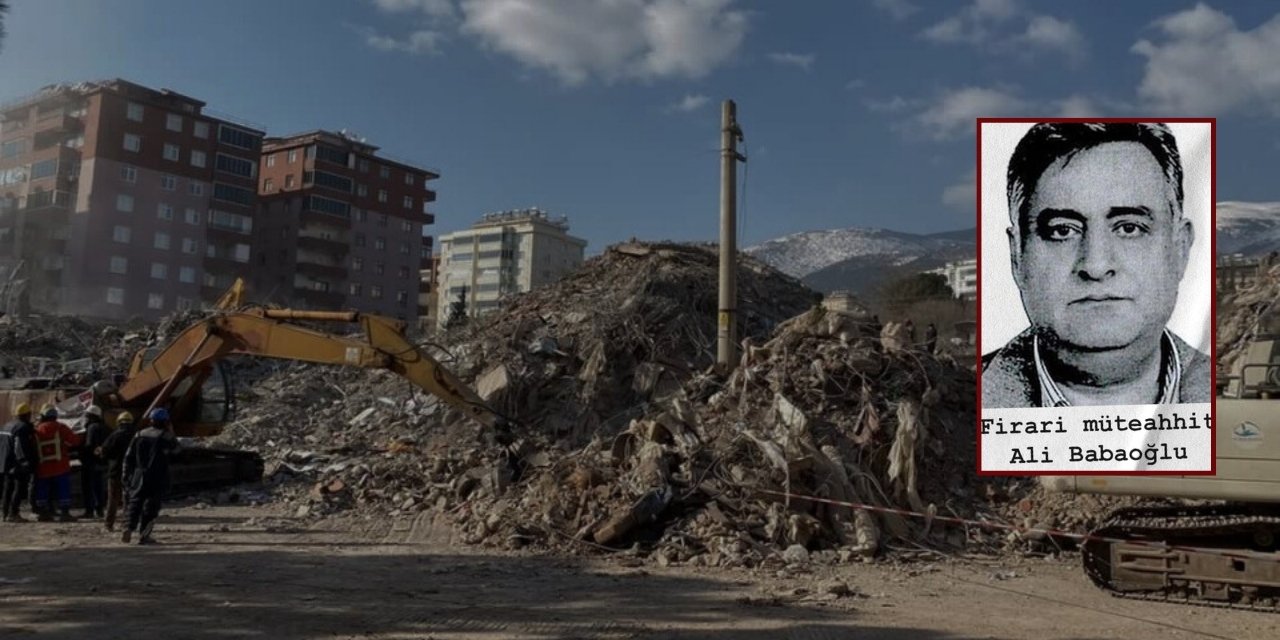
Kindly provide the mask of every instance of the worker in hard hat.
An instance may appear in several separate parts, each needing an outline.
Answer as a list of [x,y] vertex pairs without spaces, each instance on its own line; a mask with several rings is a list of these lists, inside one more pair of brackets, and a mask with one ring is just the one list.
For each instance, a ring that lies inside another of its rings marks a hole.
[[149,425],[135,436],[124,458],[124,478],[129,491],[128,520],[121,541],[129,543],[134,531],[140,531],[139,545],[154,542],[151,534],[160,510],[163,498],[169,487],[169,456],[180,447],[170,425],[170,417],[166,408],[152,409],[148,416]]
[[107,531],[113,531],[118,511],[122,505],[124,493],[122,480],[124,456],[138,431],[132,414],[126,411],[116,417],[117,427],[106,439],[100,448],[99,458],[107,462],[107,503],[104,523]]
[[67,425],[59,421],[57,408],[46,405],[41,412],[41,420],[35,429],[39,460],[36,467],[35,480],[34,503],[39,521],[51,521],[53,517],[52,493],[57,493],[58,519],[63,522],[75,521],[70,512],[71,500],[71,480],[70,475],[72,450],[80,444],[80,437]]
[[26,403],[21,403],[14,409],[15,418],[0,428],[0,521],[17,522],[25,521],[20,512],[21,503],[28,497],[32,480],[32,475],[38,460],[38,452],[36,444],[35,427],[32,421],[32,408]]
[[108,435],[108,427],[104,419],[102,407],[93,404],[85,412],[85,428],[79,453],[79,458],[81,465],[81,492],[84,509],[83,518],[90,519],[105,516],[106,496],[106,489],[102,463],[100,456],[101,448]]

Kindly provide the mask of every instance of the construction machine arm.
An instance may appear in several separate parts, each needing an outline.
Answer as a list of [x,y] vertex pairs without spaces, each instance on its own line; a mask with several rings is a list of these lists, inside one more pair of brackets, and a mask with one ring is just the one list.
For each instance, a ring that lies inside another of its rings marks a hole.
[[[121,404],[134,407],[146,401],[149,409],[162,405],[184,380],[202,377],[219,360],[229,355],[248,355],[298,361],[390,370],[469,416],[485,427],[503,426],[504,422],[481,398],[436,360],[405,338],[402,322],[385,317],[354,312],[323,312],[280,309],[257,309],[249,311],[226,311],[205,319],[185,330],[167,344],[160,353],[148,361],[141,352],[135,357],[128,379],[119,389]],[[288,322],[290,320],[357,323],[364,329],[364,338],[343,337],[313,330]]]

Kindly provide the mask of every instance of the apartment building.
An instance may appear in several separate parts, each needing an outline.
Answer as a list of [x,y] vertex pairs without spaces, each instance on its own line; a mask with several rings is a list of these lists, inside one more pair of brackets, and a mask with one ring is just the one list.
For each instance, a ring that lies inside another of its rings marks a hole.
[[206,112],[202,101],[166,89],[156,90],[119,79],[50,86],[0,107],[0,270],[27,283],[16,305],[18,312],[66,313],[115,319],[137,316],[153,318],[215,299],[251,261],[250,235],[257,203],[256,172],[263,132],[259,128]]
[[976,300],[977,288],[977,262],[976,258],[946,263],[943,267],[927,272],[941,275],[946,279],[956,298],[967,300]]
[[256,289],[260,297],[297,306],[320,308],[350,308],[412,321],[417,318],[424,228],[435,220],[428,207],[437,197],[428,183],[440,174],[377,153],[378,148],[351,134],[318,130],[264,141],[259,192],[264,207],[254,237],[261,249],[254,263],[257,274]]
[[516,293],[526,292],[555,281],[582,265],[587,240],[569,235],[567,217],[553,218],[538,208],[488,213],[469,229],[441,236],[439,273],[437,326],[444,327],[455,302],[465,296],[467,314],[473,317],[485,314],[499,307],[503,298]]
[[[424,244],[424,250],[421,265],[418,301],[419,306],[418,315],[419,326],[424,329],[434,328],[438,326],[439,300],[437,292],[439,285],[439,274],[440,256],[433,253],[431,244]],[[424,237],[424,241],[430,241],[430,237]]]

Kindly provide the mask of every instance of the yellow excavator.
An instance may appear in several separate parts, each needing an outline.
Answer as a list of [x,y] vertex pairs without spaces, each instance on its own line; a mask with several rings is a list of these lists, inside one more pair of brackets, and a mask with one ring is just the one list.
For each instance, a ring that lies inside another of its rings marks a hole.
[[[72,415],[94,403],[102,408],[108,424],[114,426],[117,415],[127,411],[140,418],[156,407],[168,408],[176,436],[194,438],[217,435],[233,417],[235,406],[234,388],[222,364],[228,356],[256,356],[305,362],[387,370],[401,376],[493,432],[504,432],[508,422],[451,372],[404,335],[405,323],[396,319],[353,311],[323,311],[270,308],[243,304],[244,286],[238,279],[211,312],[163,344],[139,350],[122,382],[100,381],[85,389],[51,387],[48,380],[10,380],[0,386],[0,421],[5,421],[19,403],[55,404]],[[254,452],[193,447],[183,450],[175,462],[175,490],[191,490],[259,479],[263,470],[262,459]],[[298,322],[355,324],[362,330],[358,337],[334,335],[302,326]]]
[[1100,587],[1120,596],[1280,612],[1280,401],[1280,317],[1262,320],[1244,355],[1227,375],[1219,375],[1214,431],[1217,470],[1214,476],[1054,476],[1041,479],[1048,489],[1068,492],[1182,499],[1183,505],[1122,508],[1110,514],[1081,548],[1086,574]]

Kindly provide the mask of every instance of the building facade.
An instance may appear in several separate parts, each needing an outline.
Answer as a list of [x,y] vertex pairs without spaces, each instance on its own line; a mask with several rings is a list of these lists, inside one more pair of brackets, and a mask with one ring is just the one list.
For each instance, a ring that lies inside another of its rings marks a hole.
[[585,254],[586,240],[569,235],[567,218],[552,218],[537,208],[487,214],[469,229],[440,237],[440,254],[437,326],[442,327],[446,324],[456,303],[464,299],[467,316],[476,317],[497,309],[505,296],[529,291],[553,282],[581,266]]
[[977,262],[976,258],[947,263],[942,267],[927,272],[941,275],[946,279],[956,298],[967,300],[975,300],[977,293]]
[[16,300],[7,299],[16,312],[61,313],[116,319],[138,316],[152,318],[214,300],[251,262],[250,236],[257,207],[256,176],[263,132],[259,128],[208,114],[199,100],[168,90],[155,90],[119,79],[49,87],[0,107],[0,271],[25,284]]
[[255,261],[255,297],[292,306],[328,309],[347,308],[396,317],[411,323],[417,318],[423,248],[430,249],[429,239],[424,242],[424,227],[435,221],[427,206],[437,198],[429,183],[439,177],[439,173],[376,154],[379,148],[345,132],[316,131],[266,140],[263,146],[261,178],[258,185],[262,206],[261,223],[254,228],[255,243],[261,248]]

